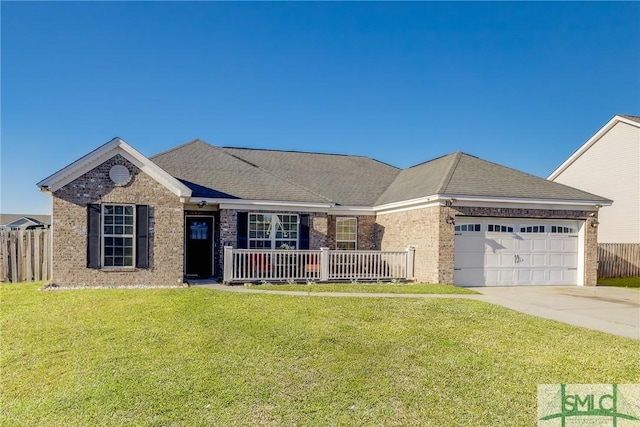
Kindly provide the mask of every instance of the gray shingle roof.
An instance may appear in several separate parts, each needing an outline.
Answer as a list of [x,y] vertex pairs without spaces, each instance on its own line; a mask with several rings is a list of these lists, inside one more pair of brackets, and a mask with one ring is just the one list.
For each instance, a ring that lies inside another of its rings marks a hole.
[[277,176],[266,170],[230,154],[220,148],[197,139],[190,142],[150,158],[152,161],[192,189],[192,197],[212,197],[260,200],[310,202],[330,202],[327,198],[313,192],[290,180]]
[[565,200],[577,201],[582,200],[608,202],[608,199],[494,163],[460,152],[458,152],[403,170],[377,201],[378,205],[440,194],[467,196],[479,196],[505,198],[523,198]]
[[351,206],[374,206],[420,198],[439,194],[507,198],[523,198],[603,202],[607,199],[460,152],[448,155],[402,170],[370,158],[358,156],[226,147],[215,147],[201,140],[195,140],[152,157],[152,161],[191,188],[195,197],[236,198],[253,200],[332,203]]
[[286,151],[249,149],[224,147],[223,151],[252,163],[281,177],[285,177],[317,194],[321,194],[327,199],[340,205],[359,206],[373,206],[376,200],[397,175],[400,169],[367,157],[344,155]]

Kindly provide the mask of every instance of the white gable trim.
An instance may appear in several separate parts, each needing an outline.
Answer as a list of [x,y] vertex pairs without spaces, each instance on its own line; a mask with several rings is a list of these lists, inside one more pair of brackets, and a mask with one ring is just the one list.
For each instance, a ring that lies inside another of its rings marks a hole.
[[119,138],[115,138],[96,149],[50,176],[41,181],[37,184],[41,191],[50,192],[54,192],[98,166],[118,154],[121,155],[164,186],[173,193],[180,197],[191,197],[191,191],[188,187],[169,174],[123,140]]
[[593,145],[618,123],[623,123],[640,128],[640,123],[620,116],[616,115],[595,134],[588,140],[554,171],[549,176],[547,179],[553,181],[562,173]]

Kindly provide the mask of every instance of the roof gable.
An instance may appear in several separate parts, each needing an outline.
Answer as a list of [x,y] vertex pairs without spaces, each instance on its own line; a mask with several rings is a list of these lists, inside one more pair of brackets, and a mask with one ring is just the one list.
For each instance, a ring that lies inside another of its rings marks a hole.
[[18,226],[41,225],[50,225],[51,220],[50,215],[41,215],[19,214],[0,214],[0,226]]
[[37,185],[43,191],[53,192],[59,189],[118,154],[121,155],[163,185],[172,192],[180,197],[189,197],[192,191],[185,185],[159,167],[150,160],[121,139],[116,137],[84,156],[41,181]]
[[570,166],[581,156],[617,124],[622,123],[640,128],[640,117],[627,115],[616,115],[599,130],[580,147],[566,160],[546,178],[553,181],[555,179]]

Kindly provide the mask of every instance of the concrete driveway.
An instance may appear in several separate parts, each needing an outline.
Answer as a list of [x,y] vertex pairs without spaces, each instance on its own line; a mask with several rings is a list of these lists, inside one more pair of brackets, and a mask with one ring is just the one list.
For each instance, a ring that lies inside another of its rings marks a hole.
[[486,297],[485,301],[497,304],[515,310],[532,315],[621,336],[640,340],[640,290],[609,287],[547,286],[515,286],[513,287],[479,287],[469,288],[481,293]]

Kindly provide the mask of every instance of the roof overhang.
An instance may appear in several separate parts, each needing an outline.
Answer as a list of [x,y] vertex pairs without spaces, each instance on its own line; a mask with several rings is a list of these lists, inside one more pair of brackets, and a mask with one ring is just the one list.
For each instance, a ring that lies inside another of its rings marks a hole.
[[560,175],[584,153],[599,140],[617,124],[619,123],[623,123],[640,128],[640,123],[618,115],[616,115],[588,140],[554,171],[546,178],[551,181],[555,180]]
[[543,209],[566,210],[591,210],[595,211],[604,206],[610,206],[613,202],[600,200],[577,200],[543,199],[479,196],[473,196],[449,194],[442,194],[422,198],[376,206],[374,209],[377,214],[388,214],[411,210],[440,206],[492,207],[501,208]]
[[598,200],[569,200],[547,199],[511,198],[475,196],[444,194],[385,204],[372,207],[362,206],[344,206],[326,203],[257,200],[193,197],[189,198],[186,203],[202,206],[215,206],[221,209],[275,211],[315,212],[346,216],[388,214],[437,206],[457,206],[538,209],[571,210],[596,210],[603,206],[610,206],[613,202]]
[[331,203],[300,202],[238,199],[218,198],[191,197],[187,203],[199,205],[203,207],[212,205],[216,206],[220,209],[247,210],[254,209],[258,210],[281,211],[314,212],[325,213],[332,215],[376,215],[374,208],[365,206],[344,206]]
[[62,169],[39,182],[37,185],[41,191],[51,193],[56,191],[113,157],[119,154],[150,176],[183,200],[191,196],[191,190],[185,185],[169,174],[123,140],[119,138],[115,138]]

